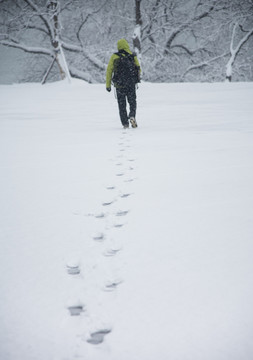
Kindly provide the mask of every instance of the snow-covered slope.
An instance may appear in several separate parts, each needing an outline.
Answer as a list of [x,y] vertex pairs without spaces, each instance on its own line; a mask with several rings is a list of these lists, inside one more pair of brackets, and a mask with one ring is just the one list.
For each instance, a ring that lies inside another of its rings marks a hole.
[[0,260],[0,282],[1,286],[0,309],[0,359],[5,360],[70,360],[74,359],[97,360],[242,360],[251,359],[253,355],[252,335],[253,331],[253,261],[253,124],[252,83],[210,84],[141,84],[138,94],[138,129],[123,130],[120,125],[116,101],[112,94],[106,93],[104,86],[75,82],[71,85],[59,83],[42,86],[33,84],[25,85],[0,86],[0,168],[0,235],[1,239]]

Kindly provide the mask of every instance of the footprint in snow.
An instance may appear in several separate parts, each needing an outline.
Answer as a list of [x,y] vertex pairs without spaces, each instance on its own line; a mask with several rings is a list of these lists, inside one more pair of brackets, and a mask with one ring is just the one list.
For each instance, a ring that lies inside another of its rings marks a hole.
[[105,285],[104,290],[105,291],[110,292],[115,290],[118,286],[120,284],[124,281],[120,280],[116,280],[118,281],[109,282]]
[[80,273],[80,269],[79,265],[67,265],[66,268],[67,266],[67,271],[69,275],[79,275]]
[[107,186],[107,188],[105,189],[110,190],[114,190],[115,188],[115,186]]
[[121,228],[125,225],[124,224],[118,223],[116,224],[114,224],[114,228]]
[[134,181],[134,179],[132,178],[125,180],[125,182],[129,183]]
[[98,213],[100,214],[96,214],[95,217],[95,218],[100,219],[105,218],[106,215],[103,213]]
[[121,249],[119,248],[115,249],[111,248],[112,249],[108,249],[104,252],[104,256],[109,257],[115,256],[120,250],[121,252]]
[[89,343],[95,345],[101,344],[104,340],[104,337],[111,332],[111,329],[103,329],[99,330],[90,334],[90,338],[86,341]]
[[101,242],[104,241],[105,237],[106,236],[102,233],[98,233],[93,235],[93,240]]
[[126,216],[127,215],[129,211],[127,210],[125,211],[118,211],[116,214],[116,216]]
[[122,198],[126,198],[132,195],[129,193],[125,193],[119,196]]
[[110,202],[106,202],[102,203],[102,206],[109,206],[114,203],[112,202],[114,201],[108,201]]
[[68,309],[70,313],[71,316],[79,316],[82,312],[86,311],[84,309],[84,305],[80,304],[76,304],[78,305],[72,305],[68,307]]
[[78,257],[75,256],[68,260],[68,262],[66,264],[66,269],[68,274],[71,275],[79,275],[81,271],[80,266],[80,261]]

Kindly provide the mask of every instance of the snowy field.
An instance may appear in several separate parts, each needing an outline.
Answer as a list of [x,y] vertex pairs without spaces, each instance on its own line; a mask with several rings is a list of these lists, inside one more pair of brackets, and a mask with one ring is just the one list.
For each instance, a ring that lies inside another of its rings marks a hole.
[[141,84],[137,94],[138,98],[137,129],[123,130],[119,122],[117,104],[112,93],[106,93],[104,85],[89,85],[75,80],[71,85],[58,83],[43,86],[36,84],[0,86],[0,189],[0,258],[0,360],[7,360],[252,360],[253,354],[253,83],[193,84]]

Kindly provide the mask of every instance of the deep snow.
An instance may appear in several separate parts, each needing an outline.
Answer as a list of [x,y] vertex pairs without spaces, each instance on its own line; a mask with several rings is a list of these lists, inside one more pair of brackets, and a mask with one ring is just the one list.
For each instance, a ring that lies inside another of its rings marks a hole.
[[[1,238],[0,279],[1,288],[0,307],[0,360],[70,360],[74,359],[97,360],[244,360],[253,358],[253,283],[253,230],[253,124],[252,83],[194,84],[141,84],[138,93],[138,129],[121,130],[116,101],[103,85],[89,85],[75,80],[72,85],[57,83],[43,86],[35,84],[0,86],[0,170],[0,234]],[[79,306],[81,314],[73,317],[69,310],[70,306]],[[73,275],[69,273],[73,267],[81,273]]]

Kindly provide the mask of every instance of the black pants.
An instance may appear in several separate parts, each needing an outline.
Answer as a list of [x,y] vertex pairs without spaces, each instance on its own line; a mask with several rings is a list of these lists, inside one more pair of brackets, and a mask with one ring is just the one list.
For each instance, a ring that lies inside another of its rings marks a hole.
[[[122,88],[116,88],[118,105],[119,109],[120,119],[123,126],[129,124],[128,122],[128,118],[133,117],[135,118],[137,105],[136,102],[136,91],[135,84],[130,86]],[[128,101],[130,109],[129,115],[128,117],[127,110],[127,104],[126,100]]]

